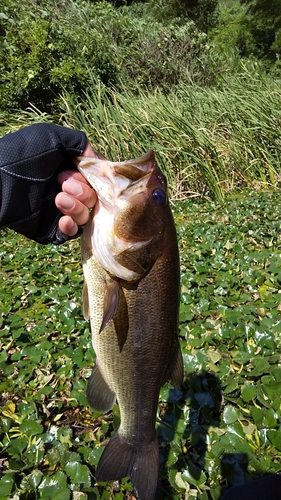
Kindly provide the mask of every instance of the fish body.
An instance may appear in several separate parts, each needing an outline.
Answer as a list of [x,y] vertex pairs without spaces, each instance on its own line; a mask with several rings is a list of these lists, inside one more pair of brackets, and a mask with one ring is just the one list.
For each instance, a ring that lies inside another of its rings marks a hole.
[[158,480],[159,454],[155,423],[160,387],[168,380],[178,387],[182,384],[183,372],[182,359],[178,339],[179,271],[179,259],[176,233],[172,214],[168,203],[166,180],[155,162],[153,151],[149,151],[144,157],[126,162],[114,162],[90,159],[81,161],[78,168],[97,192],[98,202],[82,236],[82,257],[85,280],[83,296],[85,318],[90,318],[94,349],[96,353],[96,364],[88,383],[87,398],[92,407],[105,412],[111,410],[117,398],[122,423],[105,448],[96,471],[97,479],[103,481],[115,480],[130,476],[138,500],[154,500]]

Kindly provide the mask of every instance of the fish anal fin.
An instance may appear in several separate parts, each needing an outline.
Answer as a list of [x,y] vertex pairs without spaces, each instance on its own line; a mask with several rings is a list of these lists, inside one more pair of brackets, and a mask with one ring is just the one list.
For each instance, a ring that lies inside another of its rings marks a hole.
[[158,482],[159,460],[159,450],[157,438],[149,444],[137,446],[129,443],[119,435],[117,431],[107,445],[103,453],[97,468],[96,477],[98,481],[108,481],[120,479],[124,477],[130,477],[138,500],[154,500]]
[[165,381],[170,380],[173,386],[179,389],[182,385],[184,376],[183,362],[182,355],[180,348],[180,346],[178,345],[175,352],[172,364],[171,365],[168,374]]
[[110,411],[113,407],[115,403],[116,399],[115,393],[112,391],[102,375],[102,374],[98,365],[95,365],[93,369],[90,377],[88,380],[87,391],[86,393],[89,404],[91,407],[99,411],[105,412]]
[[89,308],[89,304],[88,289],[86,281],[84,281],[82,295],[83,314],[85,320],[88,321],[89,321],[90,315]]
[[112,280],[111,282],[107,283],[105,287],[105,291],[103,311],[103,318],[99,333],[103,332],[102,331],[112,319],[116,312],[118,307],[120,295],[120,287],[119,280]]

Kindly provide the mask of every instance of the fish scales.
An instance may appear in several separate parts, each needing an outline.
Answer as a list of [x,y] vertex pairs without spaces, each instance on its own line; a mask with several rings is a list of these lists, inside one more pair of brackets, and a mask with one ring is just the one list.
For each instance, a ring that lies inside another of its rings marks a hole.
[[[137,171],[127,173],[133,178],[126,188],[129,192],[125,214],[121,224],[123,233],[129,206],[129,214],[133,213],[130,198],[134,204],[134,194],[142,193],[143,201],[135,206],[141,215],[130,229],[129,248],[125,250],[125,259],[120,252],[117,258],[125,268],[129,261],[129,267],[142,270],[139,276],[131,269],[133,278],[124,280],[106,269],[97,255],[92,238],[95,231],[95,219],[101,212],[101,207],[97,207],[85,229],[82,238],[82,256],[85,279],[84,302],[85,317],[90,317],[93,343],[96,354],[96,365],[89,380],[87,394],[90,405],[102,411],[111,410],[116,397],[120,408],[121,423],[118,430],[106,446],[97,469],[96,478],[103,481],[120,479],[126,476],[131,478],[135,492],[139,500],[153,500],[157,489],[159,460],[159,453],[155,427],[155,422],[160,388],[169,378],[175,386],[180,386],[182,381],[182,361],[177,334],[178,329],[179,281],[179,259],[175,227],[169,204],[161,199],[160,186],[166,196],[166,186],[163,182],[164,177],[155,163],[153,153],[147,158],[130,161],[144,163],[147,169],[138,176]],[[153,225],[158,215],[159,227],[152,244],[150,230],[145,228],[147,214],[142,216],[148,202],[150,206],[148,218]],[[120,190],[111,200],[114,205],[114,218],[118,220],[118,204],[122,207]],[[92,185],[96,189],[100,202],[106,204],[101,192],[103,188],[92,180]],[[116,169],[125,177],[127,161]],[[134,252],[134,241],[146,241],[145,250],[137,245]],[[152,198],[155,193],[157,199],[152,221],[151,216],[154,207]],[[115,222],[109,231],[119,233]],[[99,172],[106,166],[98,164]],[[142,235],[137,234],[140,226]],[[81,172],[89,179],[81,167]],[[145,179],[147,171],[150,179]],[[122,194],[124,188],[122,178]]]

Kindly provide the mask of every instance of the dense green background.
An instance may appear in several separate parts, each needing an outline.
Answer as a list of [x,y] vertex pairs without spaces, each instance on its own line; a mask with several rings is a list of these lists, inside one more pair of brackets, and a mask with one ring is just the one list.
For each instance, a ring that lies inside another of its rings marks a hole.
[[[161,462],[160,469],[161,489],[158,499],[183,498],[189,492],[189,499],[218,499],[226,486],[239,484],[280,470],[281,442],[280,414],[281,386],[280,345],[281,269],[280,208],[279,194],[247,192],[220,202],[177,202],[173,205],[178,231],[181,258],[182,290],[180,313],[180,338],[185,370],[185,381],[181,391],[166,386],[161,390],[157,422]],[[1,302],[0,357],[1,381],[1,417],[0,431],[2,475],[0,482],[0,498],[12,498],[16,492],[23,499],[124,499],[131,488],[124,479],[119,486],[95,483],[95,467],[103,449],[101,444],[119,425],[119,412],[116,404],[112,413],[102,415],[90,409],[85,398],[85,387],[94,359],[88,324],[83,320],[81,305],[82,276],[78,241],[69,242],[61,248],[40,246],[12,233],[8,233],[1,238],[0,298]]]
[[269,8],[267,0],[185,0],[110,1],[69,0],[62,2],[51,0],[27,0],[21,3],[15,0],[2,0],[0,10],[0,73],[1,77],[0,96],[0,110],[10,110],[24,108],[31,103],[44,111],[57,111],[59,107],[59,95],[67,90],[80,96],[92,87],[93,81],[101,81],[108,87],[113,87],[139,90],[139,87],[152,90],[160,88],[168,92],[175,89],[180,83],[208,86],[220,84],[226,71],[234,74],[240,71],[239,61],[258,61],[265,72],[280,77],[281,27],[281,0],[271,0]]
[[[0,131],[4,133],[37,121],[50,121],[85,130],[95,148],[111,159],[118,160],[141,155],[148,148],[155,148],[158,163],[168,178],[180,245],[182,284],[179,332],[185,367],[185,381],[181,391],[165,386],[161,392],[157,422],[160,447],[160,499],[218,500],[227,487],[280,471],[281,437],[281,402],[280,325],[281,295],[280,187],[281,129],[280,62],[281,42],[280,20],[281,1],[250,0],[238,1],[195,0],[184,2],[173,0],[94,2],[83,0],[61,2],[26,0],[23,4],[12,0],[2,0],[0,12]],[[90,410],[85,397],[85,387],[94,359],[88,324],[83,319],[81,305],[82,274],[78,241],[69,242],[61,248],[39,246],[11,232],[1,232],[0,310],[0,499],[84,500],[133,498],[130,483],[125,479],[119,484],[95,484],[95,468],[103,448],[101,444],[119,425],[118,405],[108,416]]]

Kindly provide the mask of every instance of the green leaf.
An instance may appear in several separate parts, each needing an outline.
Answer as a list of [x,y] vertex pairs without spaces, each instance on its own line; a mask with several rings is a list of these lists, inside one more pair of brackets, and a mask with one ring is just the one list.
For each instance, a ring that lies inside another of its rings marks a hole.
[[245,385],[242,387],[241,394],[241,395],[243,399],[245,402],[249,402],[253,400],[256,394],[256,387],[253,385]]
[[262,422],[265,413],[264,408],[259,408],[254,406],[252,407],[251,408],[251,414],[254,420],[255,424],[258,424]]
[[0,497],[3,498],[7,498],[11,495],[15,484],[14,477],[13,475],[9,474],[5,474],[1,477],[0,482]]
[[34,420],[30,419],[25,419],[20,425],[19,427],[20,431],[30,437],[33,436],[40,434],[43,432],[43,428],[41,424]]
[[182,479],[190,484],[195,486],[199,486],[205,483],[206,479],[206,475],[204,471],[195,466],[195,465],[191,464],[189,468],[189,469],[184,470],[181,475]]
[[72,483],[77,484],[83,484],[85,488],[91,485],[91,477],[90,472],[87,466],[80,463],[74,462],[69,462],[65,467],[65,471],[71,479]]
[[26,437],[18,437],[20,438],[15,438],[10,441],[8,448],[9,453],[10,453],[13,455],[17,453],[20,453],[24,451],[28,444],[28,441]]
[[179,472],[177,472],[174,479],[175,486],[181,490],[186,491],[188,491],[189,487],[189,483],[182,478],[183,474],[182,474]]
[[270,429],[268,432],[268,437],[271,442],[276,448],[279,451],[281,451],[281,432],[279,429],[278,431],[276,430]]
[[43,473],[41,471],[37,470],[33,470],[29,477],[28,476],[28,481],[31,487],[31,489],[36,490],[38,487],[43,477]]
[[67,481],[66,476],[62,471],[57,471],[56,473],[46,477],[42,480],[38,487],[42,499],[47,500],[70,500],[70,491],[67,485]]
[[235,422],[236,422],[239,417],[239,412],[234,406],[228,405],[224,408],[223,415],[223,420],[225,424],[231,424]]
[[272,428],[276,426],[278,422],[278,416],[273,409],[274,408],[268,408],[270,409],[266,410],[264,418],[264,425],[267,427]]
[[4,350],[3,349],[0,353],[0,363],[3,362],[5,362],[7,360],[8,356],[6,351]]
[[[262,388],[266,396],[271,399],[278,397],[278,396],[281,397],[281,386],[280,382],[276,382],[273,378],[264,377],[263,376],[261,380],[262,384]],[[268,383],[265,382],[268,380]]]
[[58,429],[58,431],[57,436],[58,434],[58,439],[59,439],[61,443],[66,444],[69,446],[72,446],[72,430],[69,428],[65,426],[64,426]]
[[11,426],[12,422],[11,418],[3,417],[2,418],[0,422],[0,427],[3,432],[8,432]]

